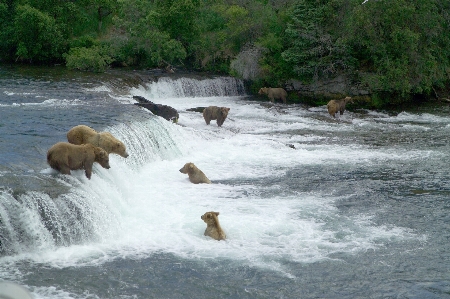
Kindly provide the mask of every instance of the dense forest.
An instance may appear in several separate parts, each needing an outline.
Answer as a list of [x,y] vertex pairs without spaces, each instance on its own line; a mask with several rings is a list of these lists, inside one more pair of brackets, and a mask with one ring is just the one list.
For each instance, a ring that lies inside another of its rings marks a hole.
[[450,1],[446,0],[216,0],[0,0],[0,62],[7,63],[47,64],[65,64],[68,68],[100,72],[110,67],[160,68],[173,67],[235,75],[251,82],[256,86],[280,86],[289,79],[312,82],[344,75],[370,92],[374,107],[408,101],[415,97],[438,97],[450,88]]

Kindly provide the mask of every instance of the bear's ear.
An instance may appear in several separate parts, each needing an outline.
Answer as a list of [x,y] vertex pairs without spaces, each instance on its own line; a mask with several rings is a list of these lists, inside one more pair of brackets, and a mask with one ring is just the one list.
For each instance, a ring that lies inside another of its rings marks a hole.
[[214,212],[214,213],[217,217],[220,213],[218,212]]
[[192,163],[190,163],[189,166],[190,169],[193,169],[194,168],[194,164]]
[[230,108],[226,108],[227,111],[230,111]]

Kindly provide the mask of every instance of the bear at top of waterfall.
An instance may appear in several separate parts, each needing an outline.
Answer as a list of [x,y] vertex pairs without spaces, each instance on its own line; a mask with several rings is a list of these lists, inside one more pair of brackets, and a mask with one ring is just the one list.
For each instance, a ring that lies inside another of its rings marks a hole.
[[47,161],[50,166],[63,174],[71,174],[70,170],[85,169],[85,174],[88,179],[91,178],[93,162],[98,162],[103,168],[110,169],[109,160],[109,156],[107,152],[101,148],[90,144],[75,145],[65,142],[60,142],[53,145],[47,152]]
[[273,100],[282,100],[282,101],[285,105],[287,102],[287,91],[282,88],[273,88],[263,87],[259,90],[258,94],[261,95],[266,94],[272,103],[275,101]]
[[125,158],[129,156],[124,145],[121,141],[114,137],[111,133],[107,132],[98,132],[91,128],[85,125],[77,125],[69,130],[67,134],[67,138],[69,143],[77,145],[86,144],[88,143],[103,148],[108,154],[112,153],[117,154]]
[[216,120],[218,126],[221,127],[227,117],[230,108],[225,107],[209,106],[210,107],[206,107],[203,111],[203,116],[205,121],[207,125],[209,125],[211,120]]
[[218,218],[219,212],[215,212],[211,211],[212,212],[206,212],[203,216],[202,214],[201,219],[207,224],[207,228],[205,230],[204,235],[212,238],[216,240],[224,240],[226,239],[226,235],[222,228],[221,227]]
[[343,99],[337,100],[330,100],[327,105],[328,113],[335,118],[335,114],[339,111],[341,116],[342,115],[343,115],[346,105],[348,102],[353,103],[352,98],[347,96]]
[[189,180],[193,183],[195,184],[204,183],[210,184],[211,182],[201,170],[194,165],[195,164],[191,162],[187,163],[179,170],[181,173],[188,174]]

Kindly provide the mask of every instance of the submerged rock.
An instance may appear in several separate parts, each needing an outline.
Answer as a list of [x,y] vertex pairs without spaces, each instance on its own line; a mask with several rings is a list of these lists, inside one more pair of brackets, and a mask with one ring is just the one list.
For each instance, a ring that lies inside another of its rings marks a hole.
[[159,104],[154,103],[148,100],[141,96],[133,96],[133,99],[137,100],[139,102],[134,104],[141,107],[143,107],[149,110],[155,115],[160,116],[164,118],[169,121],[171,121],[175,123],[177,123],[179,118],[179,114],[176,109],[170,106]]

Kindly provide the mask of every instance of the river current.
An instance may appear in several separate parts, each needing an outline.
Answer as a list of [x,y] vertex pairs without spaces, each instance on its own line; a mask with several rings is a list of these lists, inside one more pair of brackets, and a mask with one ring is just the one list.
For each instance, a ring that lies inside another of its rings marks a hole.
[[[329,116],[325,106],[313,108],[300,105],[273,104],[246,95],[241,81],[230,77],[152,74],[145,72],[111,71],[105,74],[91,74],[68,71],[62,68],[0,67],[0,281],[10,281],[25,286],[35,298],[391,298],[450,298],[450,147],[450,110],[448,106],[431,106],[393,113],[367,110],[346,111],[337,121]],[[127,146],[129,158],[110,154],[110,170],[95,166],[89,181],[81,169],[63,176],[48,166],[45,153],[55,142],[66,141],[67,130],[80,123],[101,131],[109,131]],[[177,125],[134,105],[133,95],[176,108],[181,116]],[[207,211],[220,211],[219,220],[228,238],[224,241],[216,241],[203,235],[206,225],[199,217]],[[201,113],[189,109],[212,105],[230,107],[229,116],[221,128],[213,121],[207,127]],[[194,162],[213,183],[194,185],[179,170],[186,162]]]

